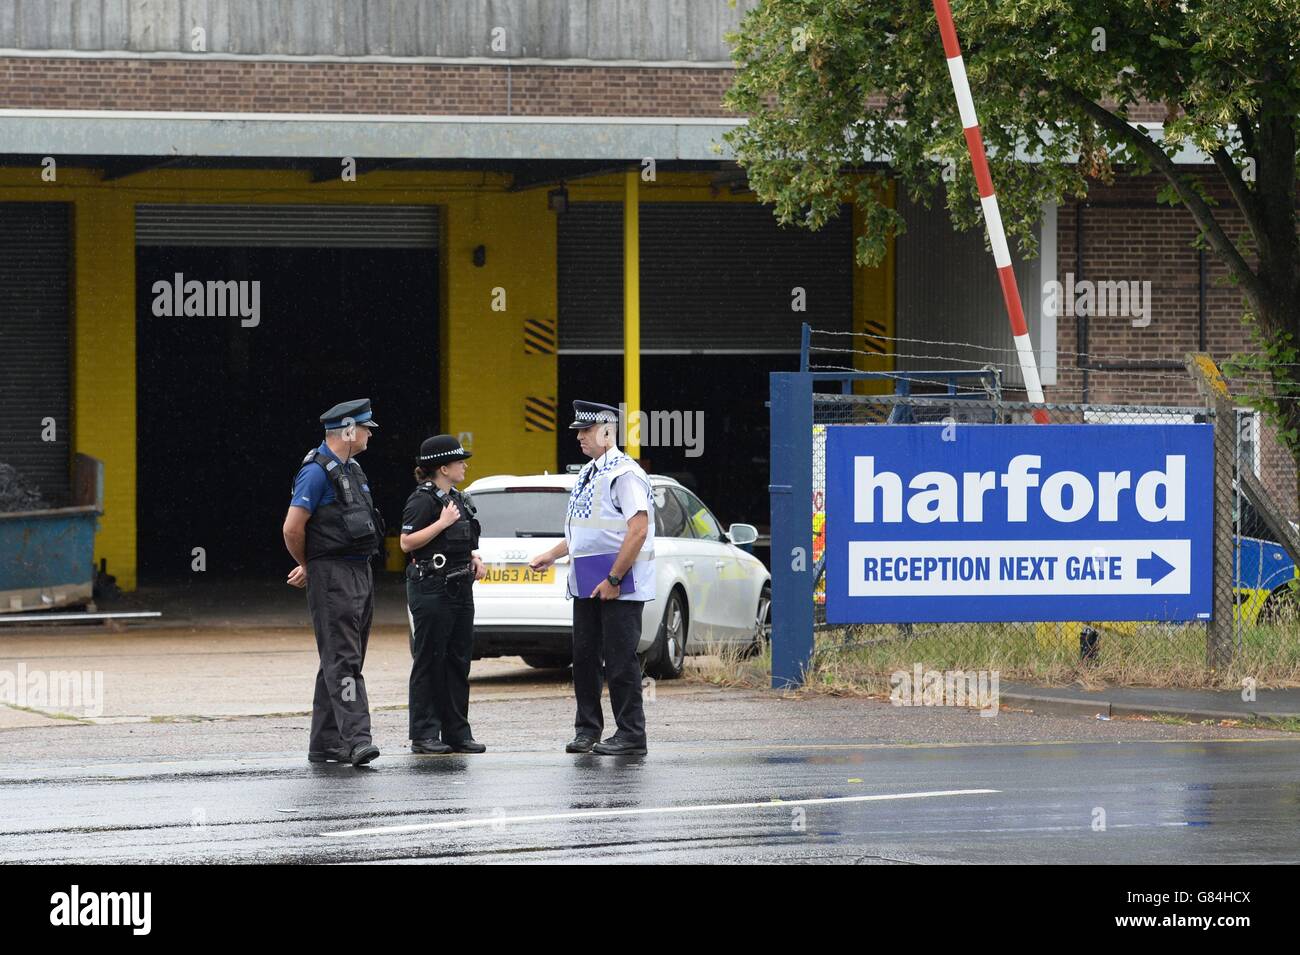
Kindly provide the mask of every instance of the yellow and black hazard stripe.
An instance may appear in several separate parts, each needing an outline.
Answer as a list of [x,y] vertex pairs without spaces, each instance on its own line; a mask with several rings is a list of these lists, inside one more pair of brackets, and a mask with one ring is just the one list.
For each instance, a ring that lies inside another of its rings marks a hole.
[[557,401],[555,397],[526,396],[525,400],[524,415],[524,431],[529,432],[556,432],[556,425]]
[[865,349],[873,353],[882,355],[888,353],[885,338],[887,331],[883,323],[868,319],[864,321],[864,329],[858,336]]
[[890,413],[892,406],[881,404],[863,404],[856,409],[855,423],[862,423],[881,424],[885,423]]
[[548,319],[526,318],[524,322],[524,354],[541,354],[550,355],[556,353],[556,323],[554,319]]

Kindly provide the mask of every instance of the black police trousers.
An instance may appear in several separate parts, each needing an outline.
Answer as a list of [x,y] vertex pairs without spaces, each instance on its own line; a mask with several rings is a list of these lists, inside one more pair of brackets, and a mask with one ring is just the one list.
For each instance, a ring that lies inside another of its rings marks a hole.
[[411,616],[413,664],[409,684],[409,725],[411,740],[440,739],[451,746],[473,738],[468,716],[470,688],[469,677],[473,646],[474,603],[471,577],[461,577],[448,584],[439,573],[407,582],[408,608]]
[[309,750],[314,751],[342,750],[349,751],[358,744],[372,742],[368,699],[362,672],[373,613],[373,577],[369,561],[317,557],[308,564],[306,594],[315,633],[320,662],[316,678]]
[[636,651],[642,634],[643,601],[627,600],[602,600],[598,598],[574,598],[573,603],[573,677],[577,709],[575,722],[576,734],[599,737],[604,727],[601,697],[603,685],[607,681],[619,739],[642,745],[646,742],[645,720],[642,701],[642,673]]

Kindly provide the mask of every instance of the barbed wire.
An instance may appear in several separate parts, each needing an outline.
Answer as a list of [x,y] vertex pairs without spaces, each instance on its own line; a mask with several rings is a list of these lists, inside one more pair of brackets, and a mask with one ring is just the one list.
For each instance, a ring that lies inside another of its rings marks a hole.
[[[1020,370],[1018,363],[974,360],[945,355],[938,355],[901,352],[894,352],[887,355],[855,349],[843,349],[809,345],[809,352],[828,352],[878,358],[886,357],[914,359],[938,362],[948,362],[971,366],[969,370],[991,369],[995,368],[1015,372]],[[1067,370],[1087,371],[1098,374],[1124,374],[1143,379],[1157,379],[1177,382],[1185,386],[1192,385],[1188,375],[1142,369],[1080,368]],[[1253,378],[1239,375],[1224,375],[1226,381],[1260,385],[1268,385],[1273,383],[1272,379],[1264,377]],[[846,368],[843,370],[868,371],[879,374],[885,373],[876,369]],[[809,367],[841,369],[845,366],[818,365]],[[944,370],[939,368],[930,368],[925,371],[935,372]],[[954,371],[965,371],[968,369],[954,369]]]
[[[968,367],[959,370],[1001,369],[1014,374],[1021,370],[1018,362],[963,358],[953,355],[895,351],[886,354],[858,348],[840,348],[809,343],[808,353],[847,354],[877,360],[889,358],[951,363]],[[1016,349],[982,345],[975,343],[876,335],[866,332],[846,332],[812,329],[810,333],[848,337],[869,337],[881,341],[909,343],[1019,355]],[[1064,369],[1098,375],[1127,375],[1144,383],[1157,382],[1173,382],[1184,389],[1193,384],[1187,375],[1141,367],[1132,368],[1086,367]],[[809,368],[857,372],[868,371],[888,378],[953,387],[949,381],[915,377],[904,372],[891,373],[881,370],[824,364],[813,365]],[[1253,387],[1269,387],[1277,383],[1261,366],[1259,376],[1223,373],[1227,383]],[[1154,361],[1177,361],[1181,359],[1140,358],[1135,359],[1124,356],[1102,356],[1098,353],[1071,352],[1067,350],[1056,352],[1057,357],[1103,357],[1108,361],[1128,361],[1145,365]],[[1300,395],[1238,395],[1234,397],[1259,397],[1279,402],[1300,401]],[[1300,363],[1279,363],[1272,363],[1270,367],[1300,367]],[[955,390],[968,391],[982,390],[957,385]],[[923,370],[933,373],[944,370],[931,368]]]
[[[859,337],[888,342],[900,342],[912,344],[947,346],[1012,355],[1019,355],[1017,348],[984,345],[968,342],[959,342],[898,336],[890,336],[867,331],[845,331],[810,328],[810,334],[843,337]],[[1057,348],[1054,354],[1074,358],[1095,358],[1099,360],[1127,362],[1141,364],[1157,361],[1184,362],[1186,353],[1169,356],[1134,357],[1096,352],[1082,352],[1065,350]],[[1300,362],[1262,362],[1269,367],[1300,367]],[[830,346],[809,346],[826,348]],[[869,351],[863,354],[877,354]]]
[[[809,352],[823,352],[842,353],[872,357],[885,357],[914,359],[939,362],[948,362],[972,366],[972,370],[984,368],[997,368],[1018,372],[1020,368],[1019,362],[981,361],[977,359],[967,359],[949,355],[938,355],[903,352],[891,352],[886,355],[858,349],[843,349],[809,344]],[[1138,374],[1142,377],[1161,378],[1189,383],[1189,378],[1185,375],[1137,369]],[[1100,369],[1092,368],[1087,370],[1102,373],[1132,373],[1122,369]],[[953,345],[957,347],[963,347],[961,343],[936,343]],[[943,369],[926,369],[930,371],[937,371]]]
[[[968,369],[953,369],[954,372],[998,368],[1013,372],[1019,372],[1019,364],[995,362],[986,362],[949,356],[940,356],[901,352],[883,356],[877,353],[846,349],[829,349],[818,346],[810,346],[809,351],[830,351],[877,358],[884,357],[916,359],[938,362],[940,361],[972,366]],[[1192,386],[1191,379],[1186,375],[1154,371],[1130,371],[1123,369],[1092,369],[1081,369],[1097,374],[1125,374],[1144,381],[1157,380],[1176,382],[1185,387]],[[815,364],[810,364],[811,369],[843,370],[860,372],[865,370],[875,374],[886,375],[885,370],[853,368],[847,366]],[[1261,385],[1272,384],[1271,380],[1264,378],[1246,378],[1238,376],[1225,376],[1225,380]],[[929,368],[923,370],[931,373],[942,372],[942,368]],[[903,369],[903,374],[912,381],[928,381],[906,375]]]
[[[883,378],[911,383],[933,384],[945,388],[952,388],[957,391],[986,395],[991,394],[987,388],[967,385],[944,379],[934,379],[918,377],[905,371],[892,372],[883,370],[872,370],[872,374],[878,375]],[[844,371],[858,373],[864,369],[838,365],[810,365],[810,370]]]

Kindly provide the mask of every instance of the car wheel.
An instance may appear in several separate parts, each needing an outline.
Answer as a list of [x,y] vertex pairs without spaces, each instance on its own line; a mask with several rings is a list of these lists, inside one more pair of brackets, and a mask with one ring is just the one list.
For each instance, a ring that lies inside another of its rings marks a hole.
[[646,672],[655,679],[675,679],[681,676],[684,668],[688,622],[685,601],[680,591],[675,589],[670,592],[656,638],[647,655]]
[[1266,626],[1277,626],[1297,623],[1300,619],[1300,599],[1295,591],[1288,585],[1284,585],[1270,594],[1263,603],[1258,616],[1258,624]]
[[771,634],[771,585],[765,583],[761,589],[756,611],[752,638],[742,651],[741,656],[745,658],[761,654],[770,642]]
[[571,665],[571,661],[568,657],[560,656],[536,655],[525,655],[520,658],[530,667],[539,669],[556,668],[566,668]]

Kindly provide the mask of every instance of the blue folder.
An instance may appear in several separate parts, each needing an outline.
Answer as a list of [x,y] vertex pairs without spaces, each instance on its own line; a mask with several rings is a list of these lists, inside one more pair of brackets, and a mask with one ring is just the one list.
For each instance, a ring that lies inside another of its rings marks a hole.
[[[576,580],[576,585],[579,596],[584,598],[589,597],[601,581],[605,580],[611,572],[618,554],[609,554],[574,557],[573,564]],[[620,594],[632,593],[636,589],[632,572],[630,568],[620,584]]]

